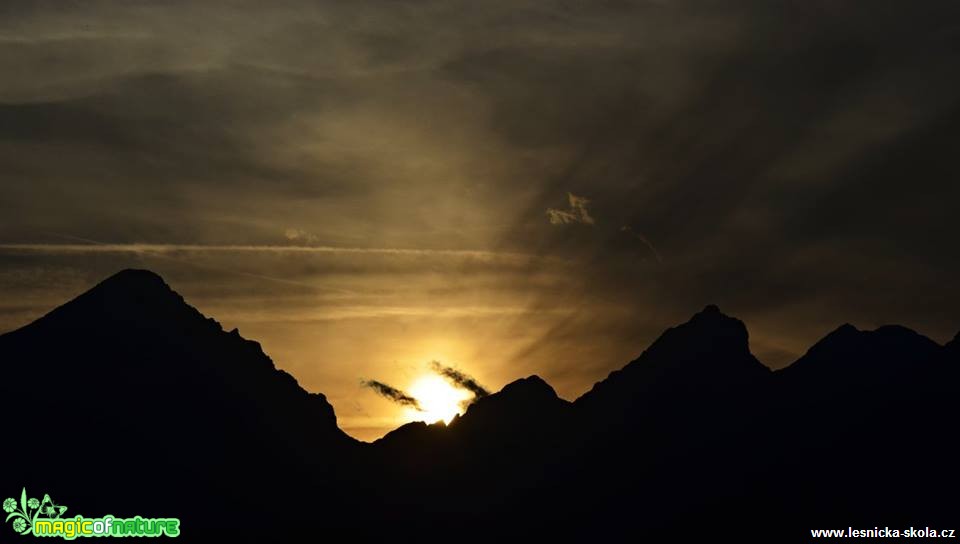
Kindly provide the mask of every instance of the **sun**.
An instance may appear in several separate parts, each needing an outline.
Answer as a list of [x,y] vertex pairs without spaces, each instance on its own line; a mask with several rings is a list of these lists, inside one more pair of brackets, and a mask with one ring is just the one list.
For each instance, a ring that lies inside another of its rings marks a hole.
[[462,411],[461,403],[473,396],[468,391],[454,387],[442,378],[435,375],[427,375],[419,377],[407,390],[419,403],[421,410],[408,409],[408,415],[411,420],[432,423],[442,420],[446,424]]

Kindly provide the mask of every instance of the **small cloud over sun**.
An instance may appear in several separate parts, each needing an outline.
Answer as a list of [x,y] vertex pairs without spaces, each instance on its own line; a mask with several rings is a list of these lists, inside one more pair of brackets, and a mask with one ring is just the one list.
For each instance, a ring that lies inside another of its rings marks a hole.
[[470,375],[453,367],[443,365],[435,360],[430,362],[431,373],[419,375],[406,390],[402,390],[376,380],[362,380],[360,384],[372,390],[382,397],[405,408],[404,419],[409,422],[421,421],[431,424],[442,420],[446,425],[456,416],[464,412],[468,406],[478,399],[490,395],[489,391]]
[[417,400],[420,410],[412,408],[407,408],[407,417],[412,421],[423,421],[427,423],[434,423],[441,420],[447,425],[457,415],[461,412],[464,401],[472,398],[473,394],[464,389],[455,387],[442,377],[434,374],[428,374],[417,378],[408,389],[410,395]]

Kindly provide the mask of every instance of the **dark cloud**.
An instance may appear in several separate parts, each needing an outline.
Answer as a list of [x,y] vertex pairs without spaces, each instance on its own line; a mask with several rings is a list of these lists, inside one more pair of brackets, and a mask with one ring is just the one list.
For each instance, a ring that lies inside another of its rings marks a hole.
[[472,393],[475,399],[484,397],[490,394],[488,390],[484,387],[475,379],[467,374],[452,367],[446,366],[437,361],[433,361],[429,364],[432,370],[445,378],[453,384]]
[[365,380],[361,382],[363,386],[371,389],[381,396],[402,406],[408,406],[418,410],[422,410],[416,398],[410,396],[402,391],[384,383],[374,380]]

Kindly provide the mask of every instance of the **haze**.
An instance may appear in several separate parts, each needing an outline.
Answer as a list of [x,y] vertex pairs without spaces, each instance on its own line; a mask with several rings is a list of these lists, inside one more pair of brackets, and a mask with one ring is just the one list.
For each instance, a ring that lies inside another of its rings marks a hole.
[[943,342],[958,329],[960,258],[956,249],[959,96],[957,2],[586,2],[548,1],[280,2],[3,2],[0,13],[0,332],[20,327],[123,267],[154,269],[201,311],[255,340],[308,390],[327,394],[345,431],[369,441],[409,419],[408,412],[361,387],[361,379],[378,379],[404,389],[429,372],[431,360],[464,369],[492,391],[521,376],[539,374],[570,400],[639,354],[658,334],[712,302],[748,323],[753,352],[769,366],[781,367],[842,320],[867,328],[898,321]]

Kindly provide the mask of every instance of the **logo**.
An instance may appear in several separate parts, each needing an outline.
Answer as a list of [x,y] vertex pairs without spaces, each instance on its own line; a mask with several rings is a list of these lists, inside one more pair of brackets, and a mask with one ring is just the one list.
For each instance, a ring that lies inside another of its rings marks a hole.
[[23,487],[19,501],[12,498],[5,499],[2,504],[3,511],[7,514],[5,522],[12,522],[12,529],[23,536],[30,535],[41,537],[58,537],[70,540],[80,537],[157,537],[161,536],[176,537],[180,535],[180,522],[178,518],[148,518],[137,516],[130,518],[119,518],[109,515],[96,518],[89,518],[82,516],[64,517],[67,507],[55,503],[47,493],[42,500],[28,497],[27,491]]

